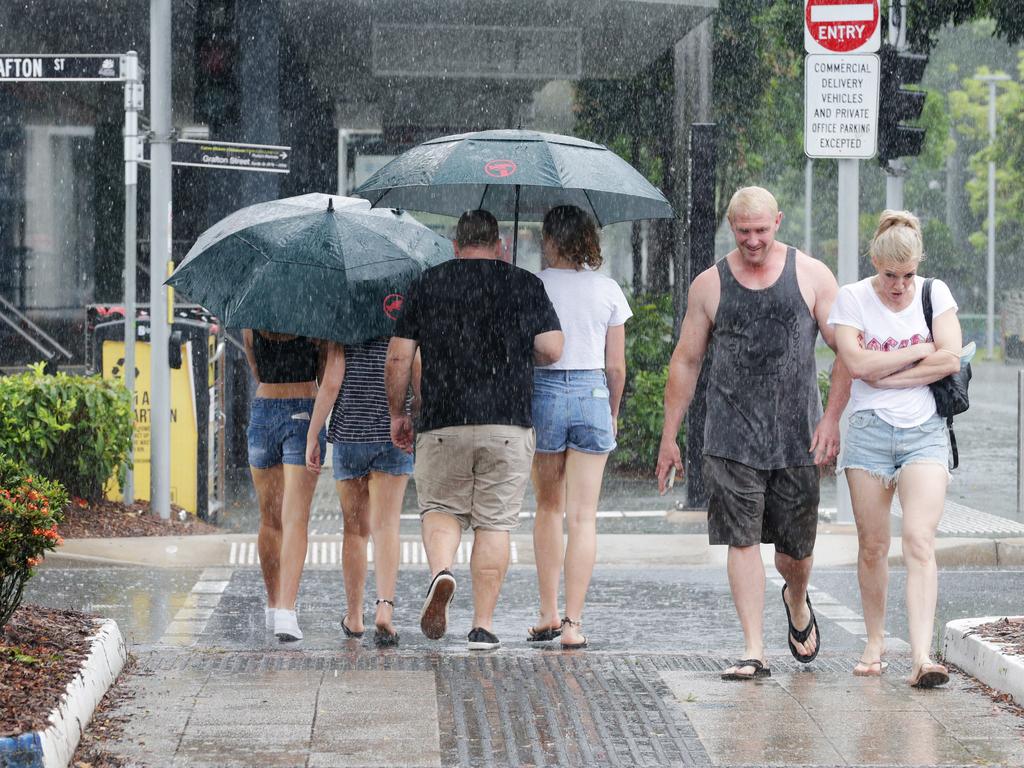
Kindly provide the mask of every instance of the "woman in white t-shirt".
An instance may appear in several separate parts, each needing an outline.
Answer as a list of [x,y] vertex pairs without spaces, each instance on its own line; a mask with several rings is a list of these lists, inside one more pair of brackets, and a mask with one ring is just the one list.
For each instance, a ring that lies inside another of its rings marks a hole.
[[[616,445],[617,416],[625,380],[625,323],[632,313],[619,284],[596,271],[602,262],[597,224],[577,206],[559,206],[548,212],[543,223],[542,254],[545,268],[538,274],[558,314],[565,340],[563,354],[557,363],[535,369],[533,411],[537,442],[532,474],[537,502],[534,543],[540,598],[540,621],[528,631],[528,641],[552,641],[560,636],[563,649],[585,648],[588,640],[582,633],[582,611],[596,556],[596,513],[606,459]],[[558,586],[563,564],[563,517],[567,520],[568,538],[564,555],[565,612],[561,620],[558,608]]]
[[903,512],[902,537],[907,576],[906,598],[912,659],[911,686],[932,687],[949,681],[947,669],[930,658],[937,590],[934,538],[944,507],[948,479],[948,434],[928,385],[959,369],[962,338],[955,302],[947,286],[937,279],[931,283],[932,334],[929,330],[922,306],[923,279],[916,274],[924,253],[920,223],[909,211],[883,211],[869,250],[876,275],[841,288],[827,322],[834,326],[838,353],[854,377],[849,405],[850,419],[839,468],[846,471],[859,538],[858,574],[868,637],[866,647],[853,672],[859,676],[878,676],[884,669],[884,625],[888,577],[887,560],[890,541],[890,509],[894,492],[898,493]]

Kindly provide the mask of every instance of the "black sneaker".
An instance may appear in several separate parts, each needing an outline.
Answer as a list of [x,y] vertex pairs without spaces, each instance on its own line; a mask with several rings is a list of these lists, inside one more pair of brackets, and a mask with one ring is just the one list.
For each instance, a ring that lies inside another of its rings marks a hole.
[[427,638],[435,640],[442,638],[446,632],[448,620],[448,610],[456,589],[456,580],[450,571],[446,569],[438,573],[431,582],[421,613],[420,623],[422,632]]
[[498,637],[489,631],[480,627],[476,627],[471,630],[468,636],[468,650],[492,650],[500,647],[500,641]]

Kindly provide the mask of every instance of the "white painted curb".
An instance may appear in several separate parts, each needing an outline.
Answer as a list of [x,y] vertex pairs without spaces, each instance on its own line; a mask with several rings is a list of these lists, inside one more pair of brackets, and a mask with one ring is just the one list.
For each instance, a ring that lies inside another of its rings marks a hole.
[[943,646],[943,658],[991,688],[1010,695],[1017,704],[1024,704],[1024,658],[1003,653],[1001,644],[982,639],[972,633],[975,627],[1008,617],[988,617],[963,619],[950,622],[946,625]]
[[107,619],[100,621],[99,630],[93,640],[89,654],[75,678],[69,683],[60,703],[49,718],[51,724],[39,734],[43,755],[43,768],[65,768],[69,765],[82,734],[96,707],[120,672],[127,658],[127,647],[115,621]]

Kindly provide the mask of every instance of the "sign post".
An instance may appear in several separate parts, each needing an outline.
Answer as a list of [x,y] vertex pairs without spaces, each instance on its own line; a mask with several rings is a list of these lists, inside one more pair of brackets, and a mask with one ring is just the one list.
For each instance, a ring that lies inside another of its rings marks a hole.
[[[805,132],[805,154],[811,158],[837,159],[838,163],[838,280],[841,285],[857,280],[859,197],[859,161],[873,157],[877,151],[880,62],[876,54],[881,44],[879,0],[805,0]],[[841,521],[852,521],[852,506],[844,475],[837,476],[837,498],[838,516]],[[845,440],[846,418],[840,425]]]
[[[125,385],[134,401],[135,395],[135,340],[137,229],[136,204],[138,162],[141,158],[141,139],[138,135],[137,116],[143,105],[143,89],[137,52],[131,51],[125,54],[0,54],[0,82],[124,82],[125,238],[124,304],[125,308]],[[128,468],[124,489],[124,502],[130,505],[134,500],[133,471]],[[129,446],[129,466],[134,460],[134,447]]]

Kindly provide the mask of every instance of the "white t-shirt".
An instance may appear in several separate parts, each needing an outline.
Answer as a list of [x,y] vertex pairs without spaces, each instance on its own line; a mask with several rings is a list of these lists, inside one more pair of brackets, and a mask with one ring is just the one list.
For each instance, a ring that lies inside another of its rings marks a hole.
[[[923,277],[915,276],[915,294],[911,303],[906,309],[896,312],[885,306],[873,287],[871,277],[841,287],[828,319],[830,326],[842,325],[854,327],[860,331],[863,348],[878,351],[890,351],[932,341],[924,315],[922,303]],[[895,389],[879,389],[861,380],[853,380],[849,408],[851,413],[873,409],[885,422],[902,429],[917,426],[928,420],[936,411],[934,398],[928,386],[924,385]],[[937,317],[951,308],[957,310],[957,305],[945,283],[935,278],[931,287],[932,317]]]
[[547,294],[555,308],[564,334],[564,348],[561,358],[554,364],[541,367],[547,370],[585,370],[604,369],[607,327],[621,325],[633,314],[620,286],[609,277],[589,269],[576,270],[547,268],[538,273],[538,277],[543,281]]

